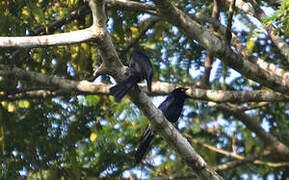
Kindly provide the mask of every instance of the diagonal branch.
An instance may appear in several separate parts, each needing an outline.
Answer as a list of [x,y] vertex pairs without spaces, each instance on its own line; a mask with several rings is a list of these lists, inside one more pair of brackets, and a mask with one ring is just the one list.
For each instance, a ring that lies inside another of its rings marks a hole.
[[[79,43],[94,40],[100,38],[102,38],[100,33],[94,27],[90,27],[85,29],[71,32],[55,34],[51,35],[34,36],[14,37],[0,37],[0,47],[9,48],[13,47],[14,48],[26,48],[43,47],[50,46],[67,45]],[[155,8],[153,5],[149,5],[132,1],[128,2],[124,2],[119,0],[106,0],[112,5],[108,7],[108,9],[115,8],[123,8],[131,10],[145,12],[154,13]],[[48,26],[49,31],[53,31],[57,28],[61,27],[65,23],[69,22],[72,20],[89,13],[90,12],[86,10],[88,6],[84,6],[77,11],[74,11],[70,14],[61,19],[56,21],[52,23]],[[41,27],[35,30],[35,34],[45,31],[45,28]]]
[[[249,14],[255,17],[261,22],[263,22],[264,18],[266,16],[264,12],[260,7],[259,4],[254,1],[251,0],[251,4],[247,3],[242,0],[237,0],[236,3],[236,7],[248,14]],[[265,27],[274,44],[278,47],[281,53],[286,59],[289,63],[289,46],[276,32],[276,28],[272,25],[270,24]],[[234,0],[228,0],[227,1],[231,2]]]
[[156,17],[152,17],[150,21],[142,30],[137,36],[138,37],[133,38],[128,44],[127,46],[120,49],[120,54],[121,58],[125,53],[127,53],[128,50],[134,46],[136,46],[139,40],[144,36],[147,31],[153,27],[156,23],[160,21],[160,18]]
[[[248,59],[251,62],[256,64],[261,68],[268,72],[273,74],[274,75],[279,76],[283,78],[288,80],[289,78],[289,73],[284,70],[283,69],[276,66],[275,64],[269,63],[265,61],[258,57],[255,57],[248,53],[248,52],[246,49],[239,40],[235,33],[232,33],[232,40],[231,44],[235,46],[238,51],[243,57],[244,58]],[[226,34],[226,27],[221,24],[213,19],[199,13],[195,14],[197,15],[190,15],[191,18],[199,23],[203,24],[207,22],[211,23],[216,28],[224,35]]]
[[228,46],[224,38],[222,38],[212,33],[207,30],[202,26],[192,19],[186,14],[182,11],[167,1],[154,0],[163,18],[165,18],[167,21],[183,30],[186,35],[190,38],[198,41],[201,45],[223,61],[227,65],[231,67],[242,74],[242,75],[270,88],[285,94],[289,94],[289,79],[271,73],[265,70],[259,66],[245,59],[233,51],[230,46]]
[[[176,151],[182,158],[186,164],[190,167],[196,172],[198,172],[200,177],[204,179],[222,179],[213,169],[209,167],[206,163],[195,151],[187,140],[176,130],[172,124],[168,122],[161,111],[154,106],[148,96],[137,87],[131,89],[128,94],[133,102],[143,113],[152,123],[155,126],[157,126],[162,136]],[[103,61],[103,63],[107,65],[111,70],[110,74],[118,81],[124,80],[127,76],[127,70],[120,61],[114,47],[111,39],[106,29],[106,22],[100,20],[105,18],[104,4],[105,4],[103,0],[89,0],[89,4],[93,14],[95,28],[99,28],[103,34],[103,38],[97,41],[99,48]]]

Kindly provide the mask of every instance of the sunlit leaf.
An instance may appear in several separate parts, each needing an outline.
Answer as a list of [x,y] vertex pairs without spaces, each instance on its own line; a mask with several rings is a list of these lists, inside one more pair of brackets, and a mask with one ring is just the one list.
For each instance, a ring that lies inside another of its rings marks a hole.
[[21,108],[29,108],[30,106],[30,102],[26,100],[22,100],[18,101],[18,107]]

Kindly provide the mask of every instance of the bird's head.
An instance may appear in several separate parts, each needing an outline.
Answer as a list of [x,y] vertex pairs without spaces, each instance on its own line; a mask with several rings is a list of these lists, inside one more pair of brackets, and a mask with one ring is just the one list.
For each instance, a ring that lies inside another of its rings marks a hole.
[[190,96],[186,94],[186,91],[189,89],[185,88],[178,88],[174,90],[173,90],[172,94],[173,94],[178,97],[183,98],[190,98]]

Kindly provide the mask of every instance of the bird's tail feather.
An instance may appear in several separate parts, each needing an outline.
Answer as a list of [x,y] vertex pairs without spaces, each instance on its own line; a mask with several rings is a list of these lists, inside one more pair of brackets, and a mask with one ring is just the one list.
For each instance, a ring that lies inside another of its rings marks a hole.
[[118,84],[114,86],[109,89],[111,94],[114,96],[115,101],[119,103],[123,97],[127,94],[128,90],[137,83],[137,78],[134,76],[130,76],[129,78]]
[[154,136],[154,135],[150,128],[148,126],[144,133],[142,137],[141,136],[140,145],[139,144],[138,148],[135,155],[136,162],[139,163],[141,161],[145,154],[148,147],[149,147],[150,143],[152,140]]
[[150,93],[152,90],[151,91],[152,82],[153,74],[149,74],[151,75],[148,75],[147,83],[147,87]]

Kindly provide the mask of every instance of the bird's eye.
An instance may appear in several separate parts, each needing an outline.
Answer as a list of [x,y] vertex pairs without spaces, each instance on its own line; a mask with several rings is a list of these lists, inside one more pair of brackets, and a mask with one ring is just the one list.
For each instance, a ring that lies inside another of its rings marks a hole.
[[182,92],[186,91],[182,88],[181,91]]

